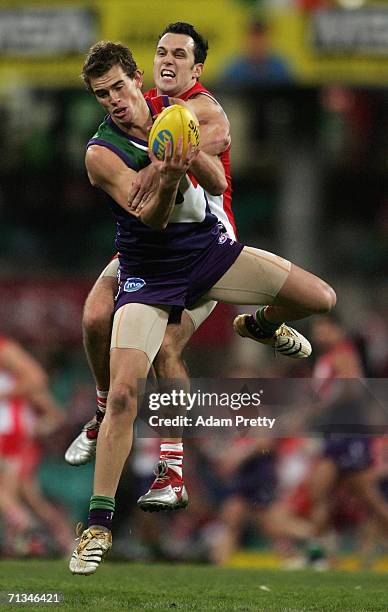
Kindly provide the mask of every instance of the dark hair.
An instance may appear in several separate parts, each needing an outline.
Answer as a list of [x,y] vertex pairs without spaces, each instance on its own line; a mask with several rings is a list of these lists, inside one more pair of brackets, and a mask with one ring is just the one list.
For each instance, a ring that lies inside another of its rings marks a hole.
[[188,23],[184,22],[176,22],[168,25],[159,36],[158,41],[167,33],[180,34],[188,36],[192,38],[194,42],[194,59],[195,63],[204,63],[206,59],[207,55],[208,47],[208,41],[200,34],[195,30],[194,26]]
[[81,75],[89,92],[93,93],[90,83],[90,79],[101,76],[111,69],[113,66],[120,65],[126,74],[131,78],[133,78],[137,69],[137,65],[130,50],[127,46],[109,41],[100,41],[90,48],[84,63]]

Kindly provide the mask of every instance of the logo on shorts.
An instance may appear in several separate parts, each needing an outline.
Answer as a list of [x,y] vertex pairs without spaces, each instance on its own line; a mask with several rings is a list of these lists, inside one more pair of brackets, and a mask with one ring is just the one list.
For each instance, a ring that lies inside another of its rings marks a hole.
[[145,280],[141,278],[132,277],[134,278],[129,278],[125,281],[123,289],[126,292],[135,292],[143,288],[146,284]]
[[218,243],[221,244],[225,243],[228,240],[229,236],[225,233],[223,234],[221,234],[218,239]]

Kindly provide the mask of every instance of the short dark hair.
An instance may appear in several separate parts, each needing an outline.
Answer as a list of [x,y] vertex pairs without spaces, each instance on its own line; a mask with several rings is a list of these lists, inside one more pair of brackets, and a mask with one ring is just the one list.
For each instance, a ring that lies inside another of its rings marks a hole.
[[119,42],[115,43],[111,41],[100,41],[90,48],[84,63],[81,76],[89,92],[93,93],[90,83],[90,79],[101,76],[111,69],[113,66],[120,65],[129,77],[133,78],[137,69],[137,65],[129,48]]
[[158,41],[167,33],[180,34],[184,35],[189,36],[193,39],[194,43],[194,59],[195,63],[205,63],[207,55],[208,48],[208,41],[199,33],[195,30],[194,26],[188,23],[184,22],[176,22],[168,25],[159,36]]

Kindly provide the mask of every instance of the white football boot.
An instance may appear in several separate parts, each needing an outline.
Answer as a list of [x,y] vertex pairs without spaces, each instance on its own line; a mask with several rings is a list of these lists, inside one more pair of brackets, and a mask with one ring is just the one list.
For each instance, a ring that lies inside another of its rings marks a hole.
[[112,547],[112,538],[111,531],[102,526],[94,525],[83,531],[79,542],[74,551],[70,560],[69,567],[70,571],[74,574],[89,575],[95,572],[101,562]]
[[151,512],[155,512],[167,510],[177,510],[181,508],[185,508],[188,504],[188,495],[183,481],[176,471],[170,468],[164,460],[158,462],[155,472],[156,477],[148,492],[138,499],[137,504],[143,511]]
[[85,424],[81,432],[73,441],[68,448],[65,454],[65,458],[66,462],[72,465],[77,466],[85,464],[92,460],[95,457],[96,451],[97,438],[100,425],[95,416],[92,420]]
[[246,314],[240,314],[234,320],[233,325],[234,331],[241,336],[250,338],[260,343],[272,346],[277,354],[278,353],[296,359],[310,357],[312,350],[311,344],[305,337],[294,329],[282,323],[272,336],[268,337],[264,336],[262,331],[256,321],[254,315]]

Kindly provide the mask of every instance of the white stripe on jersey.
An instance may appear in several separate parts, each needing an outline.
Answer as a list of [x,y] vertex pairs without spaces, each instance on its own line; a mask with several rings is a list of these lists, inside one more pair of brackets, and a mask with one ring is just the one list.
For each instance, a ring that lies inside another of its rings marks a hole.
[[236,240],[235,232],[231,223],[225,211],[223,204],[223,195],[216,196],[206,193],[210,210],[218,219],[224,226],[227,231],[228,235],[235,240]]
[[146,145],[142,145],[139,143],[131,139],[131,138],[128,134],[128,139],[130,140],[131,144],[135,146],[137,148],[143,151],[148,152],[148,146]]
[[184,201],[180,204],[175,204],[174,208],[169,220],[169,223],[178,223],[201,222],[205,219],[206,213],[206,199],[204,190],[200,185],[194,186],[189,177],[186,175],[181,180],[179,190],[184,198]]

